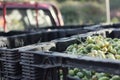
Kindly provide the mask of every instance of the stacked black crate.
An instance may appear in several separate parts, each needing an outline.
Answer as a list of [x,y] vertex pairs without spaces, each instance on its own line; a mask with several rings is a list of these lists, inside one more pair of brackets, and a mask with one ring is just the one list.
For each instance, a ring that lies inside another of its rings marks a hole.
[[[38,74],[37,74],[38,73],[38,70],[35,70],[35,67],[33,67],[31,66],[31,63],[34,63],[33,54],[23,54],[23,55],[21,55],[21,62],[28,63],[25,65],[25,64],[21,63],[22,64],[22,80],[37,80],[40,79],[41,76],[38,77]],[[27,65],[28,64],[28,65]],[[42,79],[41,80],[42,80]]]
[[41,52],[37,53],[33,52],[28,53],[30,52],[23,52],[25,53],[21,53],[21,58],[22,72],[22,80],[60,80],[60,75],[59,77],[60,72],[59,74],[59,69],[61,65],[60,64],[54,65],[53,66],[54,61],[57,61],[56,58],[52,57],[51,58],[49,57],[45,57],[45,53],[46,54],[48,53]]
[[8,48],[15,48],[24,46],[29,44],[30,43],[27,39],[27,35],[26,34],[22,34],[20,35],[16,35],[8,37],[10,47]]
[[20,80],[21,78],[21,66],[19,64],[20,56],[18,52],[19,51],[13,50],[0,50],[0,56],[1,54],[0,60],[2,63],[2,65],[3,69],[2,67],[3,73],[4,76],[2,76],[4,80]]
[[28,44],[33,44],[41,42],[41,41],[43,38],[42,32],[35,32],[33,33],[28,33],[27,36],[27,41],[30,43]]
[[23,45],[27,45],[28,43],[26,34],[30,33],[26,31],[11,31],[9,32],[5,33],[7,32],[0,32],[0,48],[6,47],[7,48],[13,48],[23,46]]
[[44,32],[43,33],[43,37],[42,42],[44,42],[51,41],[51,40],[59,38],[59,36],[57,34],[59,30],[48,30]]
[[[11,48],[19,47],[19,46],[23,46],[23,42],[26,43],[26,35],[23,33],[29,33],[25,31],[11,31],[9,32],[0,32],[0,49],[1,47],[0,52],[0,79],[3,80],[19,80],[21,75],[21,67],[19,63],[20,57],[19,53],[16,51],[12,50]],[[10,48],[11,49],[8,49],[6,48]],[[5,49],[2,49],[3,48]]]
[[2,80],[3,76],[3,71],[4,73],[3,68],[3,64],[1,60],[0,61],[0,80]]

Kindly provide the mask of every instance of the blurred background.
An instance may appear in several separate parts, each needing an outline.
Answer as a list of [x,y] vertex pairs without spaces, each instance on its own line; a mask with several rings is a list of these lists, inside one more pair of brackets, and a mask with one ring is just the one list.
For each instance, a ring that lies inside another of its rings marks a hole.
[[[60,10],[61,11],[65,26],[66,25],[72,25],[87,24],[92,24],[105,23],[107,20],[106,14],[106,0],[31,0],[32,1],[36,1],[40,2],[51,3],[57,6]],[[120,20],[120,4],[119,6],[120,0],[109,0],[109,3],[107,3],[108,5],[110,2],[110,21],[116,23],[114,22],[119,22]],[[27,1],[29,2],[30,0],[2,0],[5,1],[16,1],[18,2]]]
[[[106,0],[35,0],[37,1],[44,2],[48,2],[53,4],[57,6],[60,10],[62,14],[64,21],[65,25],[73,25],[86,24],[90,24],[94,23],[96,24],[101,23],[105,23],[107,21],[106,14]],[[109,0],[110,6],[110,21],[115,23],[120,21],[120,4],[119,6],[120,0]]]

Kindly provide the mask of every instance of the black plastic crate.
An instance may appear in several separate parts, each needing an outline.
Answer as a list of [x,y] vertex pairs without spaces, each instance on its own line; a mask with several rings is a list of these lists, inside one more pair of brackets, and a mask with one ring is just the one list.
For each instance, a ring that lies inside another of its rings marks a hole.
[[43,36],[42,43],[44,41],[48,41],[59,38],[73,36],[71,35],[82,34],[87,32],[94,31],[92,30],[80,28],[68,28],[66,29],[51,29],[53,30],[49,29],[51,30],[48,29],[48,31],[46,30],[47,31],[43,31]]
[[107,33],[107,37],[114,38],[120,38],[120,34],[119,36],[120,32],[120,28],[116,29],[114,29],[110,32],[109,30]]
[[[53,64],[52,65],[53,67],[50,66],[51,63],[46,64],[38,63],[33,63],[29,62],[31,60],[27,60],[29,61],[27,62],[21,61],[22,68],[23,72],[23,74],[29,75],[29,74],[31,75],[34,74],[34,68],[33,69],[29,69],[32,67],[45,69],[51,68],[55,69],[57,66],[57,68],[64,67],[75,67],[83,69],[91,70],[95,70],[95,71],[108,73],[120,75],[119,67],[120,63],[118,60],[103,59],[88,57],[89,56],[84,56],[70,55],[62,53],[54,52],[53,52],[49,55],[48,53],[44,54],[39,52],[39,54],[38,52],[34,52],[30,51],[31,52],[24,52],[24,54],[28,53],[33,54],[38,54],[40,56],[40,55],[44,55],[44,56],[53,58],[53,56],[57,58],[57,59],[60,58],[59,61],[60,59],[60,61]],[[65,75],[64,76],[68,74],[67,73],[66,71],[66,74],[64,71]],[[47,66],[49,65],[49,67],[45,67]],[[65,78],[66,80],[67,76],[65,77]],[[41,56],[42,58],[44,57],[42,56]],[[54,61],[56,60],[54,59],[53,59]],[[30,73],[28,72],[31,72],[31,74]],[[37,76],[37,73],[36,74]]]
[[[15,60],[16,61],[20,59],[20,55],[18,51],[19,50],[9,49],[4,48],[6,49],[3,48],[3,50],[1,47],[0,52],[0,59],[2,60]],[[14,62],[15,61],[13,61],[13,62]]]
[[33,64],[39,65],[40,64],[48,63],[49,65],[49,63],[52,64],[58,63],[59,65],[60,61],[60,58],[54,57],[55,56],[51,57],[53,56],[48,56],[48,57],[45,55],[46,53],[50,55],[52,54],[45,52],[36,52],[39,54],[37,54],[33,52],[34,53],[30,52],[32,53],[27,52],[23,52],[23,54],[21,51],[21,61],[22,63]]
[[[25,52],[27,51],[23,51],[22,53],[21,51],[21,59],[20,63],[22,66],[22,75],[23,77],[21,78],[26,79],[26,78],[28,79],[37,80],[35,79],[43,80],[47,80],[51,78],[51,80],[61,80],[57,78],[61,78],[59,76],[59,69],[61,66],[60,58],[56,57],[54,57],[50,56],[52,54],[49,52],[32,52],[31,50],[29,54],[29,51]],[[49,73],[51,73],[49,77],[46,75]],[[46,54],[49,55],[49,56],[44,55]],[[40,78],[38,77],[42,77]]]
[[14,50],[10,49],[12,50],[8,49],[0,49],[0,59],[7,60],[16,60],[16,61],[20,59],[20,55],[18,51],[16,50]]
[[13,63],[7,62],[3,62],[3,72],[4,76],[16,76],[21,75],[21,65],[17,62],[18,63],[14,62],[16,63],[11,62]]
[[[30,77],[36,77],[44,74],[44,69],[39,69],[39,68],[36,68],[34,67],[34,68],[30,68],[29,69],[25,67],[29,67],[29,66],[26,66],[24,65],[24,66],[22,66],[22,74],[23,74],[23,76],[30,76]],[[41,73],[41,72],[43,72]],[[30,67],[31,67],[31,66]]]
[[82,28],[70,28],[66,29],[62,29],[58,30],[58,37],[61,38],[63,38],[59,36],[68,37],[69,37],[73,35],[81,34],[93,31],[93,30],[86,29]]
[[42,32],[33,32],[35,33],[31,33],[27,34],[27,38],[30,43],[28,44],[32,44],[36,43],[41,42],[41,41],[43,38]]
[[28,78],[27,79],[35,80],[39,79],[37,80],[50,80],[48,79],[55,80],[60,80],[59,74],[59,70],[56,66],[56,68],[49,68],[45,69],[40,67],[41,68],[30,65],[27,65],[23,63],[22,64],[22,78],[24,79]]
[[92,31],[93,30],[90,30],[78,28],[79,29],[67,29],[65,30],[66,34],[66,37],[69,37],[73,35],[82,34]]
[[23,35],[18,35],[9,37],[8,39],[10,44],[10,48],[14,48],[24,46],[29,44],[28,40],[27,39],[27,35],[25,34],[21,34]]
[[4,70],[5,73],[2,74],[5,76],[18,76],[20,73],[17,71]]
[[105,29],[108,28],[106,29],[113,28],[120,28],[120,23],[115,23],[111,24],[105,24],[101,25],[101,28]]
[[[3,78],[3,80],[6,80],[7,77],[7,80],[10,79],[10,80],[18,80],[18,79],[21,80],[21,77],[20,77],[22,73],[21,72],[20,68],[19,71],[14,69],[6,68],[3,67],[3,70],[0,71],[0,77]],[[18,77],[19,77],[19,78]],[[17,79],[16,79],[17,78]]]
[[[13,45],[15,45],[12,41],[12,44],[10,44],[9,38],[13,36],[13,37],[19,35],[30,33],[31,32],[25,31],[12,31],[8,32],[0,32],[0,47],[3,47],[12,48]],[[11,47],[11,45],[12,45],[12,46]],[[14,48],[14,47],[13,46],[13,48]]]
[[7,76],[2,79],[0,80],[21,80],[21,76]]
[[3,73],[1,74],[3,74],[3,78],[6,79],[7,78],[9,80],[20,80],[20,77],[19,79],[15,79],[18,77],[16,76],[20,76],[22,72],[21,71],[21,65],[19,64],[20,60],[20,55],[18,51],[19,50],[5,49],[0,49],[0,62],[2,63],[2,67],[1,65]]
[[3,68],[3,64],[0,60],[0,80],[2,80],[2,79],[4,75],[3,76],[4,71]]
[[59,36],[57,34],[59,30],[54,30],[50,31],[47,31],[43,32],[43,37],[42,42],[44,42],[51,41],[51,40],[59,38]]
[[[65,29],[57,29],[47,30],[43,30],[35,32],[18,32],[16,31],[15,33],[15,31],[2,34],[1,32],[1,36],[3,36],[1,39],[3,40],[0,41],[1,43],[1,47],[14,48],[23,46],[36,43],[41,42],[51,41],[51,40],[63,37],[66,37],[71,36],[77,34],[85,33],[90,31],[92,30],[89,30],[81,28],[76,28],[78,29],[74,28],[71,29],[69,28]],[[4,38],[4,41],[3,39]]]
[[64,32],[67,32],[63,29],[60,29],[57,34],[59,38],[66,37],[66,33]]
[[19,65],[19,62],[9,63],[11,62],[3,62],[3,63],[4,68],[8,69],[6,68],[13,70],[20,70],[21,69],[21,65]]

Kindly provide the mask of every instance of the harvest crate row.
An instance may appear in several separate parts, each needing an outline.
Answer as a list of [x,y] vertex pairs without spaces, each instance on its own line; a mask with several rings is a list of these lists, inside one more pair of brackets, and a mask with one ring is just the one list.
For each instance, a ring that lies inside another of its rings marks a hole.
[[[85,56],[80,56],[68,55],[64,53],[65,49],[71,44],[73,43],[77,43],[80,42],[76,40],[76,36],[71,36],[73,37],[70,37],[54,40],[50,42],[52,43],[56,42],[55,43],[56,46],[53,46],[51,44],[51,48],[49,48],[50,51],[53,47],[54,49],[54,50],[62,52],[63,53],[51,52],[41,52],[37,50],[39,50],[39,46],[37,49],[33,49],[37,51],[38,52],[33,51],[35,52],[25,52],[21,53],[22,55],[22,57],[21,57],[23,61],[21,61],[21,64],[24,65],[28,66],[30,65],[37,68],[37,67],[41,68],[44,67],[44,68],[48,66],[49,66],[50,68],[51,64],[46,64],[48,65],[41,64],[42,62],[40,61],[43,60],[44,60],[44,56],[46,56],[48,60],[49,59],[49,61],[58,61],[56,62],[52,62],[50,63],[54,63],[54,67],[58,66],[59,67],[61,68],[58,70],[63,70],[63,80],[78,80],[80,79],[75,79],[70,77],[69,79],[68,75],[68,71],[69,67],[71,67],[75,68],[73,67],[77,68],[75,67],[82,69],[93,70],[99,72],[103,72],[112,74],[116,75],[120,75],[119,66],[119,61],[117,60],[114,61],[110,59],[101,59],[93,58]],[[96,32],[91,32],[84,34],[77,35],[78,38],[78,36],[84,40],[87,36],[97,35],[101,35],[106,36],[106,32],[108,34],[107,32],[111,31],[110,32],[108,36],[110,37],[111,33],[114,39],[116,37],[112,34],[115,33],[115,30],[112,29],[108,31],[106,28],[105,30],[101,30]],[[38,59],[40,59],[39,54],[40,54],[42,59],[40,60]],[[45,51],[46,46],[42,48],[44,49]],[[114,31],[112,33],[111,30],[112,30]],[[29,60],[26,59],[29,58]],[[28,79],[30,79],[29,77]],[[55,48],[56,47],[56,50]],[[49,55],[49,58],[48,57]]]
[[84,25],[74,26],[70,26],[64,27],[66,26],[59,27],[55,28],[57,27],[53,27],[41,28],[36,31],[32,30],[34,31],[11,31],[6,33],[4,32],[0,32],[0,45],[1,47],[14,48],[23,46],[36,43],[40,42],[44,42],[59,38],[72,36],[73,35],[80,34],[93,31],[96,31],[100,29],[105,29],[106,27],[111,28],[117,28],[115,27],[119,28],[120,24],[110,24],[112,25],[108,24],[110,25]]
[[[120,71],[118,70],[119,68],[119,61],[114,60],[116,61],[110,62],[108,61],[109,66],[110,65],[107,69],[106,68],[108,66],[101,66],[107,63],[106,62],[107,60],[97,60],[96,62],[96,59],[83,57],[73,56],[65,54],[64,53],[65,49],[71,44],[74,43],[78,43],[78,40],[75,39],[78,37],[84,40],[87,36],[96,35],[101,35],[103,36],[115,38],[115,37],[119,38],[118,32],[119,34],[119,28],[114,29],[112,28],[109,29],[99,30],[99,29],[95,31],[95,30],[91,32],[88,32],[84,34],[80,34],[69,37],[67,37],[50,41],[50,42],[39,43],[27,46],[17,48],[9,49],[5,49],[7,48],[0,49],[0,65],[3,65],[0,67],[1,71],[1,76],[6,80],[45,80],[51,79],[52,80],[60,80],[60,70],[63,70],[64,74],[63,76],[64,80],[66,80],[67,74],[67,67],[73,67],[85,68],[91,70],[93,69],[97,71],[104,72],[104,70],[105,68],[106,70],[106,72],[111,73],[111,70],[114,70],[113,74],[119,74]],[[86,61],[87,59],[91,61],[89,62],[93,64],[87,64],[90,63]],[[82,60],[83,63],[79,64]],[[49,50],[53,51],[51,52],[49,52]],[[89,68],[85,66],[90,66]],[[116,66],[110,66],[113,65],[113,64]],[[48,52],[44,52],[44,51],[48,51]],[[34,33],[29,33],[32,34]],[[63,53],[58,53],[61,52]],[[41,72],[42,74],[39,73]],[[38,33],[40,33],[39,31]],[[70,36],[69,34],[68,36]],[[33,39],[35,39],[34,37]],[[72,61],[72,65],[71,63]],[[102,69],[100,68],[102,67]],[[58,52],[55,52],[56,51]],[[73,66],[74,65],[76,66]],[[80,66],[81,64],[81,67]]]
[[92,30],[80,28],[76,28],[72,29],[68,28],[66,29],[43,29],[39,31],[11,31],[7,33],[3,32],[0,32],[0,47],[15,48],[23,46],[32,44],[41,42],[45,42],[55,39],[59,38],[66,37],[77,34],[85,33],[90,31]]
[[[22,73],[21,68],[22,70],[20,63],[19,65],[20,59],[20,54],[17,50],[11,49],[14,48],[19,47],[31,44],[42,42],[49,41],[53,39],[69,36],[74,35],[72,34],[84,33],[89,31],[91,31],[86,29],[80,28],[75,27],[78,29],[73,28],[75,29],[65,28],[67,29],[62,28],[58,30],[59,29],[54,28],[54,29],[49,28],[47,29],[43,29],[39,31],[35,32],[25,31],[12,31],[7,33],[3,32],[0,32],[1,40],[0,39],[1,47],[1,48],[5,48],[6,49],[1,49],[0,58],[0,65],[1,65],[0,67],[1,71],[0,71],[2,78],[0,76],[1,80],[4,76],[4,79],[11,80],[21,79],[21,71]],[[24,47],[24,50],[26,50],[28,48],[30,51],[30,49],[33,50],[33,47],[29,48],[28,47],[25,49]],[[42,46],[41,45],[41,50],[43,50]],[[78,31],[83,30],[80,32]],[[48,44],[47,47],[49,48]]]

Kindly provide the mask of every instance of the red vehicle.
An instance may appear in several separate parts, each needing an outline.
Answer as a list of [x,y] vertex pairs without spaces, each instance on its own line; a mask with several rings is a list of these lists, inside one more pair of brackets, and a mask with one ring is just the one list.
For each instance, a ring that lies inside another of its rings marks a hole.
[[54,26],[60,26],[64,25],[62,17],[60,12],[54,5],[45,3],[27,3],[29,2],[23,3],[10,2],[2,3],[1,1],[0,6],[0,29],[5,30],[23,30],[35,27],[35,28],[38,27]]

